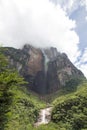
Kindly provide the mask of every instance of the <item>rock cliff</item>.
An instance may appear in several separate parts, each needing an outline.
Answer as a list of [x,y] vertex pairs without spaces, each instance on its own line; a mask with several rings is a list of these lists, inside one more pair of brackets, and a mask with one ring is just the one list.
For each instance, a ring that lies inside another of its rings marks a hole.
[[10,65],[10,67],[15,67],[18,71],[25,79],[25,80],[29,82],[28,86],[27,87],[32,90],[36,92],[36,93],[43,94],[43,95],[46,94],[52,93],[58,91],[61,87],[65,86],[67,81],[68,81],[74,77],[75,78],[85,78],[82,72],[75,67],[68,58],[66,54],[58,52],[56,48],[51,47],[51,48],[42,49],[33,47],[30,45],[26,44],[22,49],[15,49],[10,47],[6,47],[3,52],[8,57]]

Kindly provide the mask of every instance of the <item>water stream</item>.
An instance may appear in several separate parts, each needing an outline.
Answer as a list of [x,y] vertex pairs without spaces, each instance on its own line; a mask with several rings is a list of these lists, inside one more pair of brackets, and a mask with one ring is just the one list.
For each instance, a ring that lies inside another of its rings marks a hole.
[[45,52],[45,50],[42,50],[42,51],[44,58],[44,66],[45,74],[46,74],[48,69],[48,65],[49,59]]
[[48,124],[50,122],[51,118],[51,113],[52,107],[48,107],[50,108],[41,109],[39,115],[39,117],[36,123],[35,124],[36,127],[42,124]]

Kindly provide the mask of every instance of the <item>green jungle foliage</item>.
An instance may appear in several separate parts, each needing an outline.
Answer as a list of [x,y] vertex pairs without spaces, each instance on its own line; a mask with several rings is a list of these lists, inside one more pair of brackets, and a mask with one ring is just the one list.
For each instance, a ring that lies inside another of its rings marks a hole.
[[44,103],[40,101],[37,97],[33,96],[29,93],[27,92],[25,87],[24,86],[25,82],[26,83],[23,78],[19,76],[19,75],[15,70],[9,69],[7,68],[9,68],[7,63],[7,59],[0,53],[0,130],[22,130],[29,129],[34,122],[36,121],[38,114],[40,108],[44,107]]
[[52,113],[52,121],[57,124],[60,125],[61,123],[61,126],[65,125],[66,130],[83,130],[81,129],[87,130],[87,81],[82,81],[84,82],[80,85],[79,85],[77,89],[79,89],[76,92],[62,96],[57,99],[53,102],[54,106]]
[[[25,87],[24,87],[26,83],[22,77],[13,69],[9,69],[8,62],[7,60],[1,52],[0,55],[0,130],[87,130],[87,81],[82,81],[75,79],[71,79],[71,81],[69,82],[67,82],[66,87],[62,92],[60,90],[59,92],[56,99],[52,102],[49,104],[53,106],[53,108],[51,116],[51,121],[49,124],[45,125],[41,125],[36,128],[35,126],[34,128],[34,123],[38,118],[39,110],[42,108],[46,107],[46,104],[35,96],[29,92],[28,93]],[[47,102],[49,100],[48,98]],[[1,47],[0,49],[1,51]],[[80,82],[80,86],[79,84]]]
[[[85,80],[83,80],[83,83],[81,80],[80,85],[76,86],[77,88],[78,89],[74,92],[70,93],[66,92],[69,94],[62,95],[57,98],[53,101],[53,108],[51,116],[51,121],[50,123],[46,125],[42,125],[37,128],[33,128],[33,130],[87,130],[87,81]],[[67,87],[69,87],[68,85]],[[65,94],[65,91],[64,92]]]

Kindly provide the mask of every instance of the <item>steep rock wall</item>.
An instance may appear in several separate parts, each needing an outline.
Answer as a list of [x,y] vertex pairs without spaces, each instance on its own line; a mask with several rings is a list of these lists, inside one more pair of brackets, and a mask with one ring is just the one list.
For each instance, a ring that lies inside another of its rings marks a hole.
[[25,80],[29,82],[28,86],[27,87],[32,90],[42,95],[56,92],[57,91],[63,86],[65,86],[67,81],[74,77],[75,78],[85,78],[82,72],[75,67],[68,58],[66,54],[64,53],[59,53],[56,48],[50,47],[52,48],[41,49],[33,47],[30,45],[24,45],[23,49],[6,48],[5,47],[4,53],[8,58],[9,59],[10,67],[15,67],[18,71],[25,79]]

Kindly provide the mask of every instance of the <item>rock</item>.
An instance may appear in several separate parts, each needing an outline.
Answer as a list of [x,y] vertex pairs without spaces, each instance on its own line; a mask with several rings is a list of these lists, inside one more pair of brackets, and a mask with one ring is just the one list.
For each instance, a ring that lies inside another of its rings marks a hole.
[[33,47],[32,46],[27,44],[28,45],[23,45],[25,46],[21,49],[16,49],[9,47],[5,48],[3,52],[7,57],[9,59],[9,63],[10,63],[9,67],[15,67],[18,71],[25,79],[25,80],[29,82],[29,83],[27,86],[28,89],[30,89],[39,94],[42,95],[53,93],[57,91],[61,88],[66,85],[66,82],[73,78],[85,78],[82,72],[75,67],[68,58],[66,54],[58,52],[56,48],[51,47],[51,48],[42,49]]

